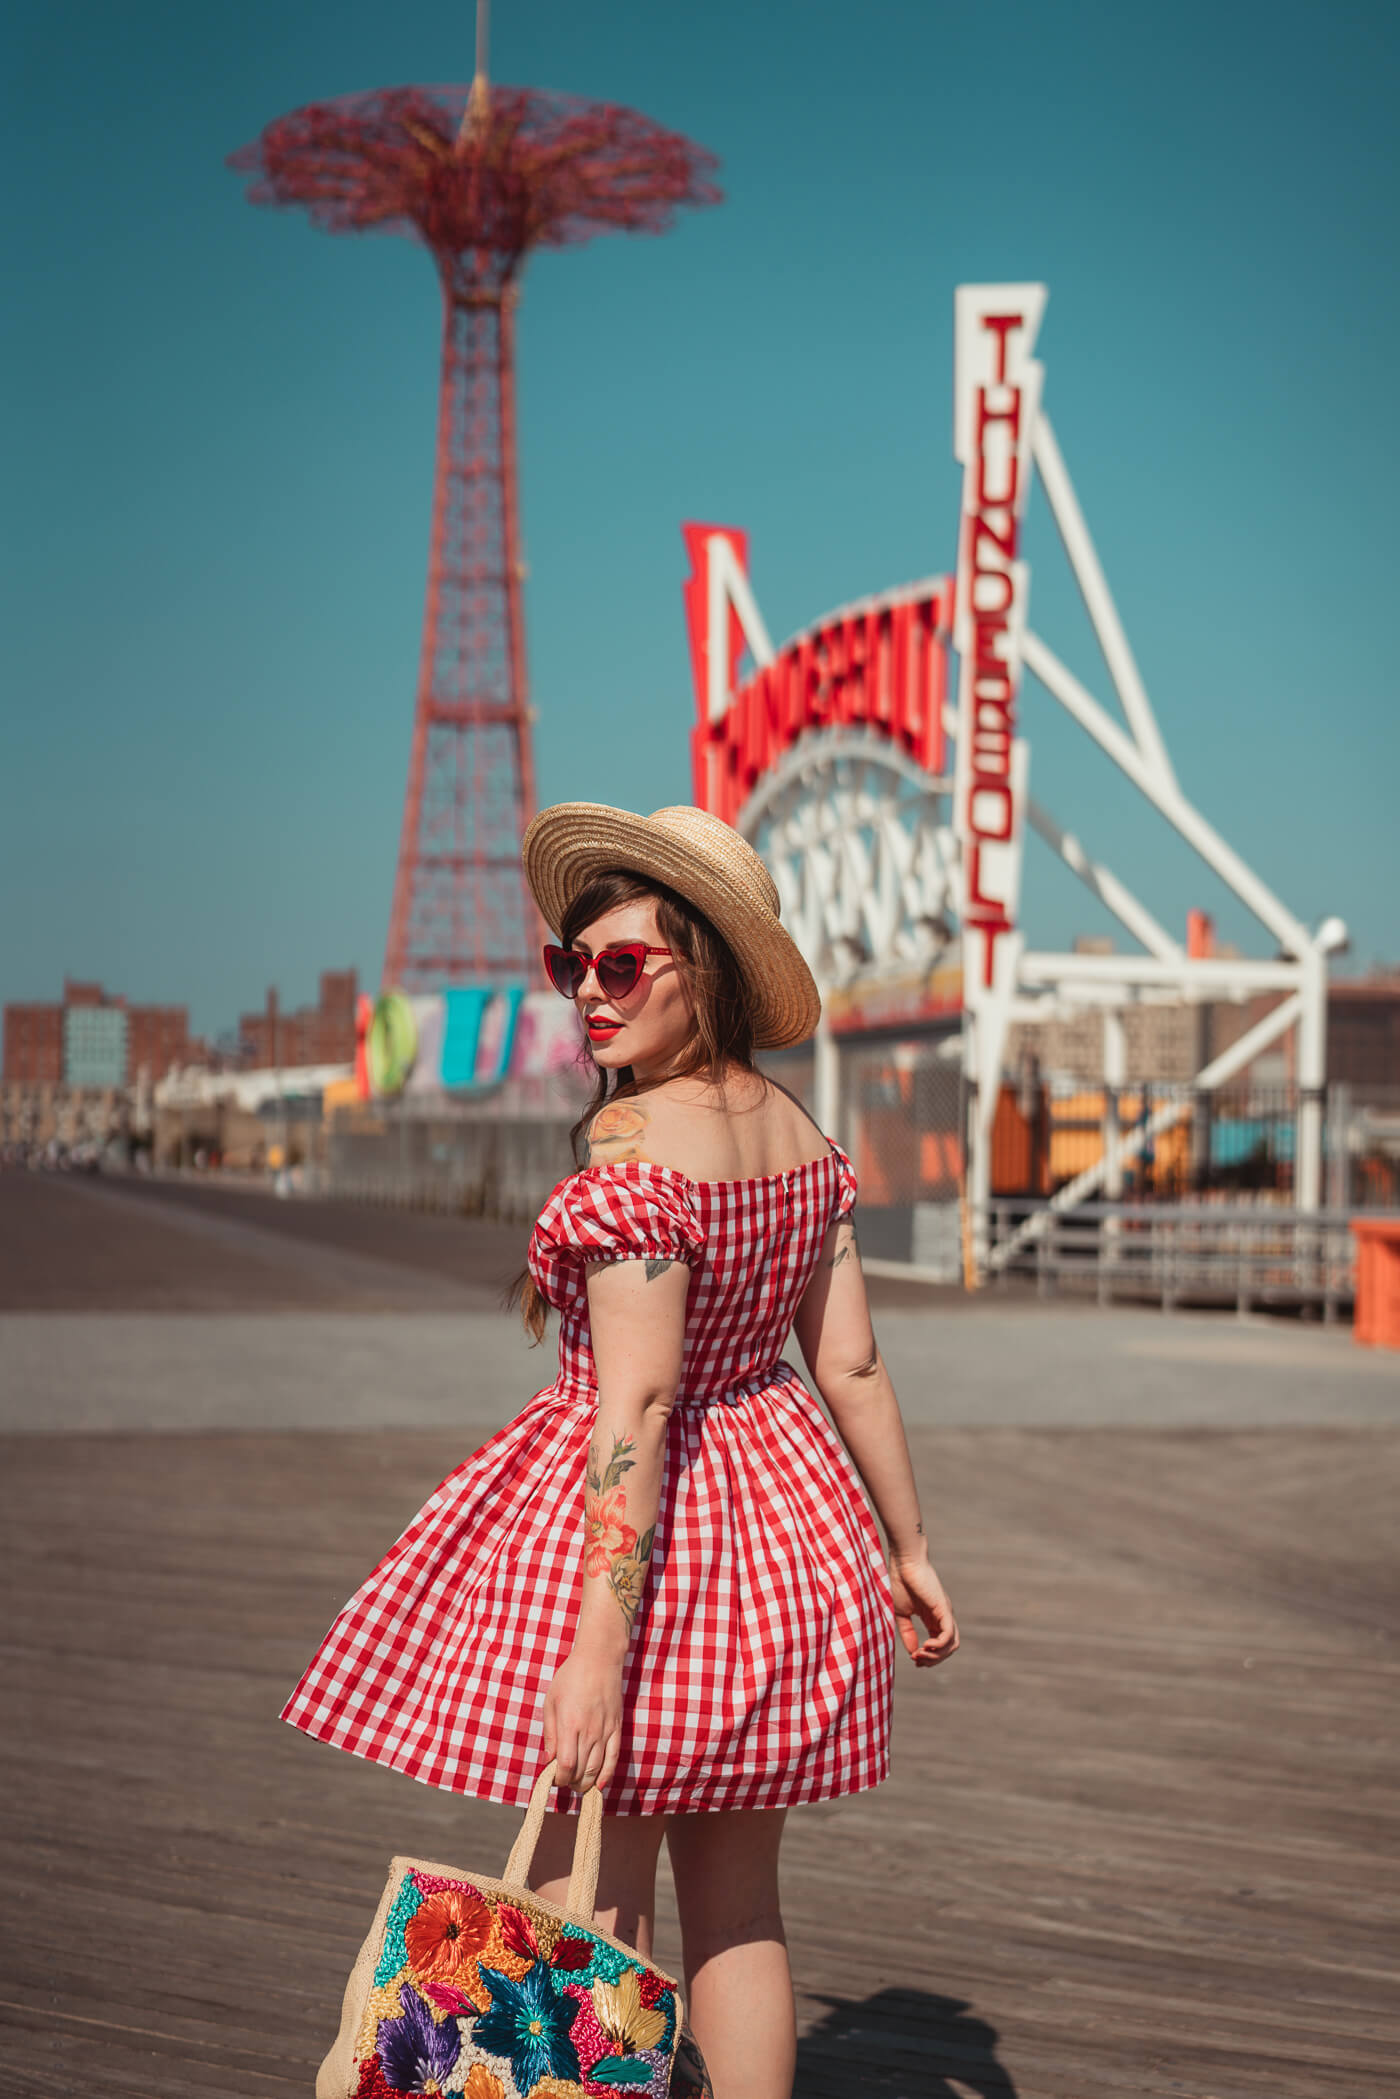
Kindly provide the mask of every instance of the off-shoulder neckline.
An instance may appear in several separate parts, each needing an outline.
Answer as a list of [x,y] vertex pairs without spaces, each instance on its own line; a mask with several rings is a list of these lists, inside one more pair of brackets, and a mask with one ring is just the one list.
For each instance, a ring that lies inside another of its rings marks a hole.
[[633,1169],[668,1175],[698,1189],[717,1189],[759,1186],[792,1179],[817,1167],[834,1164],[843,1159],[850,1163],[844,1151],[829,1138],[827,1152],[795,1167],[764,1175],[728,1179],[701,1179],[686,1174],[683,1170],[658,1162],[643,1160],[604,1162],[578,1169],[574,1178],[600,1173],[625,1173]]

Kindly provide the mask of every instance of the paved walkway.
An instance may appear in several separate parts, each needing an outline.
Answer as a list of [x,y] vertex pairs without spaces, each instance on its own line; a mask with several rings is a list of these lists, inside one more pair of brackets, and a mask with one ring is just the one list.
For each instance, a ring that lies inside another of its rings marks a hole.
[[[200,1186],[110,1184],[0,1174],[0,1431],[498,1426],[552,1376],[552,1345],[531,1351],[500,1296],[523,1259],[525,1231],[450,1219],[287,1202]],[[1357,1347],[1348,1330],[1229,1316],[1096,1308],[990,1294],[976,1301],[876,1283],[876,1329],[911,1424],[979,1426],[1245,1426],[1400,1422],[1400,1356]]]
[[[933,1676],[898,1671],[893,1780],[873,1794],[794,1812],[785,1849],[785,1898],[803,2037],[797,2099],[1372,2099],[1392,2082],[1399,2041],[1395,1507],[1398,1438],[1388,1429],[1184,1433],[916,1429],[914,1453],[966,1639],[963,1652]],[[314,2065],[334,2031],[343,1981],[394,1851],[496,1868],[513,1832],[509,1811],[440,1795],[279,1727],[275,1711],[338,1606],[478,1431],[33,1437],[0,1440],[8,1516],[0,1559],[3,1664],[0,1847],[9,1931],[0,1969],[0,2093],[88,2099],[239,2099],[310,2093]],[[677,1958],[674,1904],[663,1891],[660,1957]]]
[[[785,1849],[785,1896],[801,2027],[798,2099],[1368,2099],[1387,2085],[1400,2047],[1397,1583],[1398,1366],[1324,1330],[986,1300],[973,1305],[881,1287],[878,1323],[902,1389],[939,1562],[959,1607],[965,1650],[934,1676],[897,1672],[893,1779],[876,1793],[794,1813]],[[276,1724],[276,1710],[332,1615],[432,1488],[546,1373],[494,1305],[524,1237],[482,1225],[268,1201],[209,1186],[116,1188],[0,1174],[0,1426],[8,1521],[0,1545],[0,1855],[9,1925],[0,1973],[0,2094],[225,2099],[307,2092],[392,1851],[491,1866],[505,1855],[515,1819],[316,1746]],[[674,1902],[662,1884],[660,1957],[677,1960]]]

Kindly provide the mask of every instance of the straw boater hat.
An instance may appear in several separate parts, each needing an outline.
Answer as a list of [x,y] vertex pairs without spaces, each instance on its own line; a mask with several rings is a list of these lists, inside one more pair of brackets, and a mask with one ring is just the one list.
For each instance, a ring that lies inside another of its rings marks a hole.
[[801,1043],[815,1031],[820,1015],[820,997],[807,964],[779,920],[779,894],[759,855],[731,826],[705,811],[688,805],[664,808],[645,818],[622,809],[588,803],[562,803],[543,810],[528,827],[522,844],[526,875],[543,917],[557,935],[570,902],[586,884],[605,871],[626,870],[665,883],[697,907],[727,941],[756,1006],[756,1047],[779,1048]]

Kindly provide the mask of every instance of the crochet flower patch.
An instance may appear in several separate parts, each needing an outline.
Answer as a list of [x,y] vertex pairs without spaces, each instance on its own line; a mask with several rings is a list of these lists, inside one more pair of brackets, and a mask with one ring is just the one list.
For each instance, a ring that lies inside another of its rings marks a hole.
[[467,2099],[614,2099],[622,2092],[640,2099],[668,2099],[678,2038],[676,1996],[663,1977],[579,1925],[562,1926],[547,1910],[459,1881],[409,1872],[390,1910],[357,2046],[357,2099],[389,2099],[398,2094],[465,2094]]

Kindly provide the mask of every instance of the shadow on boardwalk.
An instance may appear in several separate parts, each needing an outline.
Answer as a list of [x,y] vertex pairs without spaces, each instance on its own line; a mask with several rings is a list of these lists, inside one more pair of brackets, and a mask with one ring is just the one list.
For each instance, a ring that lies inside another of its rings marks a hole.
[[823,1997],[815,2000],[829,2007],[824,2016],[799,2039],[794,2099],[921,2099],[963,2099],[969,2092],[981,2099],[1017,2099],[1017,2087],[997,2057],[998,2033],[987,2021],[973,2013],[968,2001],[919,1990],[888,1988],[860,2001]]

